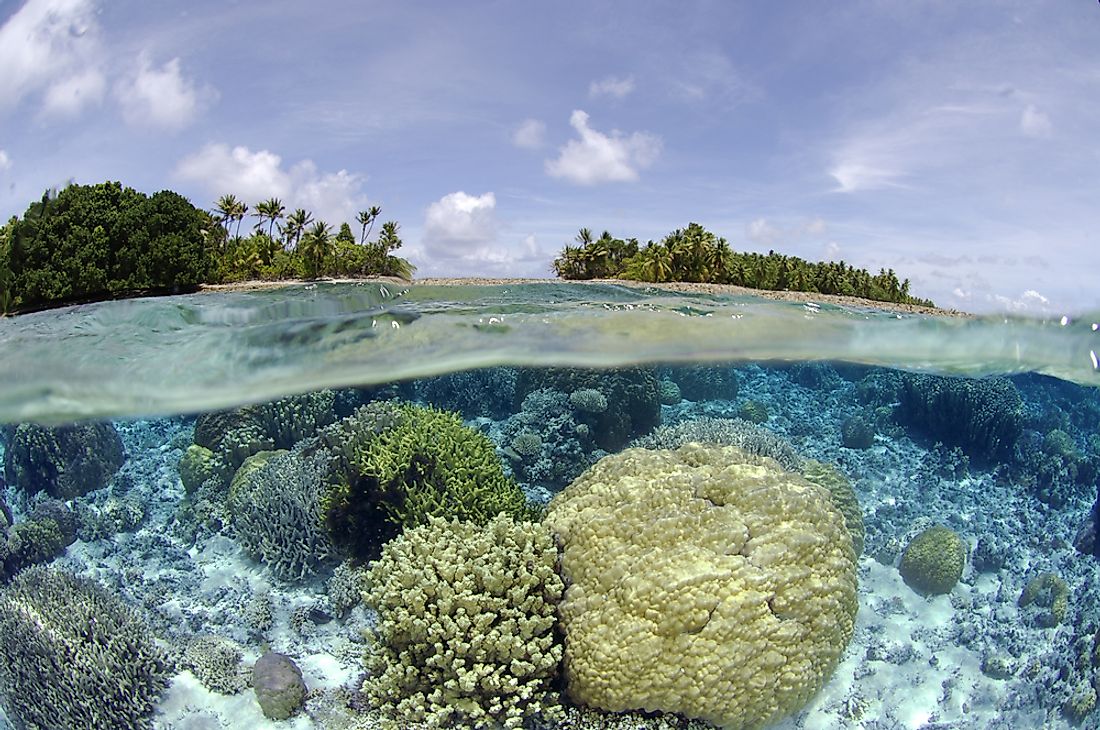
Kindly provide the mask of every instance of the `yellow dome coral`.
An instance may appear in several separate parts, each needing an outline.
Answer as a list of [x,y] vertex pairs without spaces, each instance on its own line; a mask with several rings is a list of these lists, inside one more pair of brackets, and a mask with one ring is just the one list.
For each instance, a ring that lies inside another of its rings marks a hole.
[[611,711],[636,710],[674,712],[729,728],[759,728],[802,707],[818,690],[835,667],[852,634],[856,609],[856,559],[843,516],[831,502],[827,490],[781,468],[776,461],[732,448],[691,443],[674,451],[633,449],[600,460],[552,501],[545,519],[563,546],[562,568],[568,587],[559,611],[566,636],[565,669],[569,692],[574,701]]

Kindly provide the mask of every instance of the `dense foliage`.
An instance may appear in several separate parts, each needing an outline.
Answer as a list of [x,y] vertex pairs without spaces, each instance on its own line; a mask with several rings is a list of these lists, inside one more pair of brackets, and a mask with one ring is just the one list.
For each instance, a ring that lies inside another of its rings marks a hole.
[[113,296],[129,291],[179,289],[210,280],[214,260],[204,243],[204,228],[210,218],[176,193],[164,190],[150,197],[116,182],[87,186],[72,185],[57,193],[48,192],[29,206],[22,218],[13,218],[0,233],[0,282],[3,286],[2,309],[35,308],[52,303]]
[[893,269],[881,270],[876,276],[841,262],[808,262],[796,256],[788,256],[771,251],[767,254],[734,251],[724,238],[719,238],[695,222],[682,229],[677,229],[658,242],[649,241],[642,247],[636,239],[617,239],[606,231],[595,239],[589,229],[581,229],[574,245],[566,245],[552,265],[556,275],[564,279],[617,278],[657,283],[674,281],[731,284],[757,289],[798,291],[855,296],[873,300],[931,306],[931,301],[909,296],[909,280],[899,281]]
[[397,222],[384,222],[375,241],[367,239],[381,210],[376,205],[356,216],[361,231],[359,241],[346,221],[334,235],[332,227],[301,208],[286,216],[283,204],[276,197],[256,204],[251,215],[257,219],[251,233],[242,237],[239,229],[250,207],[230,194],[219,199],[213,213],[203,211],[175,192],[165,190],[149,196],[113,181],[92,185],[70,185],[59,192],[49,191],[0,229],[0,314],[147,292],[179,292],[204,284],[260,279],[383,276],[411,278],[413,266],[392,253],[402,245]]

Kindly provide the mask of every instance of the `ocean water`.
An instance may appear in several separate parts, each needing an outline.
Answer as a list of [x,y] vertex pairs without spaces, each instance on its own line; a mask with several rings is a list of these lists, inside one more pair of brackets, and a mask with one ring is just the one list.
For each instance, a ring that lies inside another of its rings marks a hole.
[[[438,727],[494,726],[484,715],[528,727],[616,727],[947,728],[1100,727],[1100,545],[1095,538],[1100,459],[1100,314],[1037,319],[929,316],[826,304],[586,284],[407,286],[358,283],[110,302],[0,319],[0,438],[5,467],[0,520],[0,727],[315,728],[416,727],[416,708],[436,704]],[[478,521],[501,506],[530,519],[523,502],[551,506],[540,526],[554,569],[534,583],[531,554],[509,578],[512,605],[486,587],[462,605],[478,628],[434,618],[441,645],[392,628],[411,615],[457,614],[437,601],[488,552],[447,536],[435,552],[401,552],[419,510]],[[592,484],[612,486],[603,502],[588,498],[575,525],[565,504]],[[687,484],[686,511],[715,510],[693,523],[661,496]],[[266,699],[272,673],[289,681],[273,692],[294,714],[278,721]],[[579,605],[604,614],[610,632],[588,631]],[[765,480],[812,496],[794,510]],[[519,628],[515,612],[541,611],[542,633]],[[772,477],[734,481],[732,463]],[[720,489],[763,496],[746,508]],[[467,568],[427,570],[434,560],[466,561]],[[515,676],[536,700],[504,689]],[[478,484],[474,497],[446,485]],[[464,668],[444,681],[439,666]],[[390,669],[409,666],[403,685]]]

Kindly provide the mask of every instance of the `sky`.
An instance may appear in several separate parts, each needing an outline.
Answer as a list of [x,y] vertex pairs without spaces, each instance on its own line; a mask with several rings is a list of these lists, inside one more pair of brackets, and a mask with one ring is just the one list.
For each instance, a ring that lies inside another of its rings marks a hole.
[[172,188],[207,210],[226,192],[253,203],[273,196],[337,226],[373,204],[401,225],[402,254],[417,266],[417,276],[551,276],[550,261],[581,227],[646,242],[695,221],[726,238],[736,250],[776,251],[813,261],[838,260],[873,271],[889,267],[911,282],[911,293],[947,306],[978,312],[1068,313],[1100,310],[1100,3],[1082,0],[851,0],[846,2],[701,0],[598,2],[293,0],[167,2],[143,0],[0,0],[0,216],[19,215],[50,187],[115,180],[148,193]]

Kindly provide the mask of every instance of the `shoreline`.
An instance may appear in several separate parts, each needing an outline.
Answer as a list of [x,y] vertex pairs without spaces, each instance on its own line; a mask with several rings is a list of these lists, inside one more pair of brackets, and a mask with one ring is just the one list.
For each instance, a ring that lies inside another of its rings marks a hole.
[[257,291],[321,283],[330,284],[377,282],[399,285],[438,286],[496,286],[542,284],[593,284],[622,286],[636,288],[659,288],[677,292],[740,296],[756,296],[776,301],[799,302],[822,302],[844,307],[855,307],[904,314],[916,314],[962,318],[972,318],[974,314],[952,309],[870,300],[851,296],[792,291],[762,290],[728,284],[677,282],[652,283],[615,279],[569,280],[550,278],[438,277],[428,277],[407,282],[401,279],[382,277],[306,280],[253,280],[223,284],[200,285],[199,291]]

